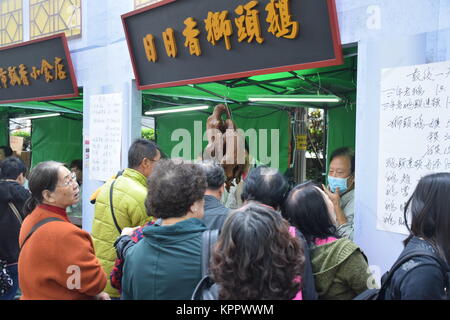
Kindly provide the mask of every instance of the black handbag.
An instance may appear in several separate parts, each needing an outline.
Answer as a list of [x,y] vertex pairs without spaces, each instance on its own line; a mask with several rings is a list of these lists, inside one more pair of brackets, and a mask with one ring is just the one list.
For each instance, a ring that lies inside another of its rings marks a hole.
[[5,294],[12,288],[13,284],[13,280],[9,274],[7,273],[6,266],[7,266],[6,261],[0,260],[0,296],[4,295]]
[[[7,267],[7,262],[2,260],[0,260],[0,296],[1,296],[5,294],[12,288],[14,283],[12,278],[11,277],[7,272],[6,265]],[[20,225],[21,225],[23,220],[20,214],[15,206],[12,202],[8,202],[9,207],[16,217]]]

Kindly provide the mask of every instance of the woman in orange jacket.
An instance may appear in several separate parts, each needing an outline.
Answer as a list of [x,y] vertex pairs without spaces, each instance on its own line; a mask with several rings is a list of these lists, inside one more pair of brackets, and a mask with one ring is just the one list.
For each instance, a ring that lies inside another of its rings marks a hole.
[[31,194],[25,205],[25,210],[31,212],[23,222],[19,238],[19,244],[21,248],[18,267],[20,288],[23,294],[21,299],[58,300],[109,299],[109,296],[102,292],[106,285],[106,276],[96,257],[90,235],[72,224],[67,217],[66,208],[78,201],[79,189],[75,176],[61,163],[48,161],[41,163],[32,171],[28,181]]

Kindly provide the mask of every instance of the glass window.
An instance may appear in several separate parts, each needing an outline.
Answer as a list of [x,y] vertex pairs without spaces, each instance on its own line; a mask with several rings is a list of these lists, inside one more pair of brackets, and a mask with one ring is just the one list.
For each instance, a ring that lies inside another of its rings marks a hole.
[[30,38],[33,39],[58,33],[65,32],[67,37],[81,36],[81,0],[30,0]]
[[0,46],[3,46],[21,42],[23,41],[23,27],[22,4],[22,0],[0,0]]
[[134,0],[134,5],[135,9],[138,9],[151,4],[161,1],[162,0]]

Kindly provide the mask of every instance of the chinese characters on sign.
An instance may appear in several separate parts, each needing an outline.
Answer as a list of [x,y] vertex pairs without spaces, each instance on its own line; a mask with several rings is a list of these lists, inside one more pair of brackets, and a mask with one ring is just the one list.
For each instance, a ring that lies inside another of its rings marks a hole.
[[122,21],[137,83],[138,90],[202,83],[274,73],[339,65],[343,63],[342,48],[340,39],[335,0],[197,0],[193,1],[162,0],[146,7],[122,15]]
[[42,76],[44,80],[48,83],[54,80],[63,80],[67,79],[67,74],[63,63],[63,59],[59,57],[55,57],[53,63],[49,63],[46,59],[42,59],[40,67],[31,66],[31,73],[25,64],[21,64],[18,66],[10,66],[6,68],[0,67],[0,89],[6,89],[13,86],[30,86],[30,77],[37,81]]
[[[298,36],[299,28],[299,22],[293,20],[290,10],[290,0],[272,0],[264,7],[267,14],[267,31],[278,38],[283,37],[287,39],[294,39]],[[238,16],[233,20],[237,31],[238,43],[245,40],[249,43],[255,41],[261,45],[264,41],[260,21],[258,6],[260,1],[253,0],[245,4],[240,5],[235,8],[234,13]],[[208,12],[206,19],[203,20],[205,24],[206,38],[208,42],[215,46],[221,41],[223,41],[227,50],[232,50],[230,39],[234,34],[233,23],[228,10],[216,12]],[[199,39],[201,32],[197,21],[193,17],[189,17],[184,20],[185,27],[181,34],[185,37],[184,46],[189,49],[190,55],[200,56],[202,52]],[[166,55],[172,58],[177,58],[177,46],[175,32],[172,28],[167,28],[162,34]],[[143,39],[144,48],[148,62],[157,62],[158,58],[155,43],[155,36],[152,34],[147,34]]]
[[184,23],[186,27],[183,32],[183,36],[185,36],[186,40],[184,45],[189,48],[190,55],[194,55],[199,56],[201,55],[201,51],[199,39],[197,38],[200,33],[200,32],[197,28],[196,30],[197,23],[191,16],[184,21]]
[[425,175],[436,172],[450,172],[450,62],[414,66],[383,70],[381,80],[380,129],[378,201],[378,209],[377,228],[381,230],[409,234],[405,225],[404,212],[405,204],[414,190],[420,178]]

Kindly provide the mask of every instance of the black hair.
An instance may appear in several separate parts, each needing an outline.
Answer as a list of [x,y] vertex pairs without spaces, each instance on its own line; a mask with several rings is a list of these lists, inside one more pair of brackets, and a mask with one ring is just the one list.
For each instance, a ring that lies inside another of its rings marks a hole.
[[284,176],[276,169],[265,166],[260,166],[251,170],[250,171],[246,179],[241,197],[242,201],[257,201],[277,209],[282,203],[289,189],[288,183]]
[[145,158],[152,160],[155,158],[159,149],[158,145],[154,142],[149,140],[141,139],[136,139],[132,144],[129,149],[128,154],[128,167],[132,169],[137,169],[144,159]]
[[161,160],[156,165],[152,173],[148,179],[148,194],[145,203],[148,215],[164,219],[177,217],[181,217],[187,214],[191,206],[197,201],[203,199],[204,194],[207,186],[206,179],[203,169],[198,164],[176,163],[172,160]]
[[337,230],[332,221],[329,214],[328,208],[322,193],[315,187],[321,188],[313,182],[309,181],[299,185],[293,188],[288,195],[282,207],[282,215],[294,226],[302,232],[309,245],[313,244],[316,238],[323,239],[330,237],[336,237]]
[[4,159],[4,160],[0,162],[0,179],[7,179],[16,180],[19,176],[22,173],[25,177],[27,170],[25,163],[21,160],[22,159],[15,157],[11,156]]
[[288,223],[276,211],[256,203],[250,203],[231,213],[226,219],[215,248],[211,267],[214,280],[220,285],[219,298],[225,300],[281,300],[293,299],[302,286],[297,280],[303,276],[304,262],[304,254],[303,249],[298,239],[290,234]]
[[355,171],[355,154],[353,150],[349,147],[342,147],[333,151],[330,157],[330,163],[336,157],[343,156],[347,157],[350,161],[351,165],[351,173],[353,174]]
[[31,193],[31,197],[25,202],[24,209],[25,213],[28,214],[32,212],[35,208],[35,207],[43,202],[43,198],[42,191],[48,190],[52,192],[55,191],[59,178],[59,168],[65,165],[58,162],[52,161],[47,161],[38,164],[31,172],[29,176],[29,182],[28,186]]
[[13,154],[13,149],[12,151],[11,147],[7,146],[0,146],[0,149],[3,149],[4,151],[5,158],[8,157],[12,156]]
[[[449,239],[450,231],[450,173],[436,173],[422,177],[419,181],[413,193],[407,202],[404,211],[404,216],[406,225],[410,232],[410,236],[403,242],[406,246],[413,236],[420,237],[430,242],[437,250],[441,257],[450,263],[450,243]],[[412,221],[410,227],[408,224],[408,212],[411,212]]]
[[71,169],[72,168],[76,168],[80,170],[82,170],[83,166],[83,163],[81,159],[75,159],[77,160],[73,160],[70,164],[69,168]]
[[221,188],[224,184],[226,179],[225,173],[223,167],[218,164],[218,163],[211,161],[205,161],[201,164],[206,176],[207,185],[207,189],[213,190],[217,190]]

